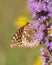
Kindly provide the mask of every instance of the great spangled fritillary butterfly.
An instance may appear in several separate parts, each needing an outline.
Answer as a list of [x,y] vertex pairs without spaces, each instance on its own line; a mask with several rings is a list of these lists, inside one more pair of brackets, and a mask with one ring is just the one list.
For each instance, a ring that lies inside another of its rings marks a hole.
[[39,41],[36,39],[35,32],[36,34],[35,29],[32,28],[31,23],[27,23],[26,25],[22,27],[18,30],[17,31],[13,36],[11,42],[11,46],[10,44],[11,48],[22,47],[35,48],[37,45],[38,47]]

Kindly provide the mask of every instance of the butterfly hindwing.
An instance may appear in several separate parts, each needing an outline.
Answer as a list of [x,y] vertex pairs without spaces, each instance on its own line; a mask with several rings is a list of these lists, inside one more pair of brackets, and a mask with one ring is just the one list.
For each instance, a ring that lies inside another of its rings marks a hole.
[[31,27],[33,26],[29,23],[29,24],[24,27],[24,30],[22,36],[22,43],[23,43],[25,47],[32,48],[34,48],[38,46],[39,42],[36,38],[35,34],[36,35],[35,29]]

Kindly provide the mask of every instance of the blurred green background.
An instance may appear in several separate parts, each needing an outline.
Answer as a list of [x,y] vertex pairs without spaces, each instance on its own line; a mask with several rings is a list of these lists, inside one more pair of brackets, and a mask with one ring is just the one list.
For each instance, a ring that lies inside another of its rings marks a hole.
[[22,48],[16,48],[14,49],[10,48],[10,44],[11,38],[16,31],[17,30],[14,26],[13,24],[17,17],[25,15],[26,16],[30,18],[30,17],[27,10],[26,9],[26,0],[0,0],[0,65],[33,65],[33,64],[36,60],[40,54],[39,47],[35,48],[37,49]]

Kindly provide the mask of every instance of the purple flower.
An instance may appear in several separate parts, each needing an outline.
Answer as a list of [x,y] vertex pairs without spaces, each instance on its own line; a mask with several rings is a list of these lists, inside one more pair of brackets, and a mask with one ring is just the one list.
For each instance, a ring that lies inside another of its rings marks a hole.
[[40,25],[40,30],[43,31],[46,29],[46,25],[45,24],[41,24],[43,25]]
[[39,41],[42,41],[44,37],[44,33],[41,31],[40,31],[36,33],[36,36]]
[[[38,18],[36,19],[40,18],[43,22],[44,19],[44,21],[48,20],[51,16],[52,19],[52,6],[51,8],[52,1],[46,0],[28,0],[27,4],[28,6],[29,11],[30,11],[32,19],[33,18]],[[42,1],[43,1],[43,2],[42,3]],[[48,18],[48,19],[47,19],[47,18]]]
[[46,47],[48,48],[50,44],[49,45],[49,41],[46,41],[45,44]]
[[48,16],[52,18],[52,13],[49,13]]
[[44,2],[49,3],[50,0],[43,0]]
[[42,62],[42,65],[47,65],[47,63],[46,62]]
[[40,27],[40,22],[37,20],[32,22],[32,26],[34,29],[38,29],[39,25]]
[[44,48],[42,48],[40,49],[42,57],[44,54],[45,56],[45,52]]
[[36,17],[36,13],[34,12],[32,13],[31,14],[32,19],[33,18]]
[[41,51],[41,55],[45,57],[49,54],[44,50],[46,49],[42,48],[39,50]]
[[41,22],[46,22],[44,21],[48,18],[45,16],[41,16],[38,20]]
[[42,10],[47,11],[47,7],[45,3],[42,3]]
[[42,57],[43,55],[42,61],[42,65],[49,65],[49,62],[51,65],[52,57],[50,54],[49,56],[49,52],[43,48],[41,48],[40,50],[41,52]]
[[52,1],[50,0],[50,1],[47,6],[49,12],[52,12]]
[[46,46],[49,51],[50,49],[51,54],[52,52],[51,53],[52,50],[52,41],[49,41],[49,38],[46,42],[45,40],[45,46]]

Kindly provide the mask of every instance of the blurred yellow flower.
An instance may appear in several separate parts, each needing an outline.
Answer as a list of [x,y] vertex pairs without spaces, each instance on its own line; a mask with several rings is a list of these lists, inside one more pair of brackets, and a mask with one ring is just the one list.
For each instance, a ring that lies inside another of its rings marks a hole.
[[22,16],[18,17],[14,23],[14,24],[16,28],[23,27],[25,24],[26,26],[26,24],[28,20],[29,19],[25,16]]
[[35,61],[33,65],[42,65],[41,57],[37,57],[39,58],[36,60],[36,63]]

